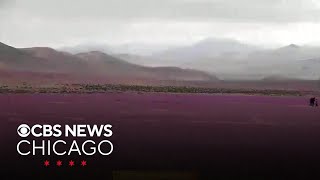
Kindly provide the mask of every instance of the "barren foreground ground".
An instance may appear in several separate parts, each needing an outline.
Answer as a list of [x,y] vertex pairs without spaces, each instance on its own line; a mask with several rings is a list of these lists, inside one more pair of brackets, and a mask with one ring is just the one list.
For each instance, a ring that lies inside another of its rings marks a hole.
[[[303,177],[311,171],[316,171],[320,162],[320,108],[313,108],[308,106],[308,99],[304,97],[279,97],[257,96],[165,94],[147,93],[108,93],[104,94],[69,94],[65,95],[33,94],[14,94],[0,95],[1,141],[8,146],[0,150],[8,155],[4,157],[7,167],[23,167],[22,173],[33,175],[42,173],[43,177],[53,169],[44,169],[42,162],[45,158],[55,160],[55,157],[42,157],[22,158],[16,154],[16,144],[19,140],[16,130],[17,126],[22,123],[32,124],[36,123],[61,124],[113,124],[113,134],[112,141],[115,147],[114,152],[110,157],[94,157],[88,161],[91,165],[87,169],[94,168],[95,174],[85,174],[86,171],[76,172],[65,168],[54,173],[63,177],[63,172],[78,174],[83,172],[83,177],[105,174],[114,170],[161,171],[184,171],[200,173],[201,177],[209,177],[216,174],[225,175],[232,173],[248,174],[259,173],[263,174],[276,173],[283,175],[294,173]],[[18,176],[12,169],[6,173]],[[10,155],[15,160],[9,159]]]

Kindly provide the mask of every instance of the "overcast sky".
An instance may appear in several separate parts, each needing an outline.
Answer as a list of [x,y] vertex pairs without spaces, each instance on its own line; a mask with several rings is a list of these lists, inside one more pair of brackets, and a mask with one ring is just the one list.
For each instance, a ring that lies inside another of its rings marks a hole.
[[320,0],[0,0],[0,41],[16,47],[45,46],[57,47],[66,46],[71,46],[84,43],[97,43],[118,44],[132,43],[174,45],[187,45],[206,38],[232,38],[246,43],[271,47],[290,44],[315,44],[320,45]]

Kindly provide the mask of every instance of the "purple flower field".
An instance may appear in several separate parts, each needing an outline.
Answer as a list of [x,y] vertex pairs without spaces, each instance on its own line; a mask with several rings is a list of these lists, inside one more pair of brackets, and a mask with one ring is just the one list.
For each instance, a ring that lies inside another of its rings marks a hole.
[[11,122],[50,123],[71,122],[81,122],[86,123],[90,122],[131,123],[146,125],[155,124],[165,124],[180,123],[180,125],[206,124],[211,125],[218,124],[266,126],[292,126],[309,125],[316,126],[320,125],[320,109],[308,107],[308,97],[280,97],[258,96],[226,95],[202,95],[151,93],[142,94],[134,93],[109,93],[105,94],[80,94],[53,95],[47,94],[33,95],[29,94],[19,95],[12,94],[6,95],[0,95],[0,115],[1,119]]
[[[8,144],[8,148],[1,151],[15,152],[15,146],[18,138],[16,134],[16,127],[21,123],[33,124],[37,123],[58,124],[113,124],[113,134],[112,139],[115,146],[114,153],[106,160],[100,160],[104,168],[121,169],[129,169],[176,170],[209,169],[224,170],[229,168],[236,169],[242,172],[248,169],[267,170],[281,168],[288,170],[301,166],[307,162],[310,167],[313,163],[320,162],[320,108],[308,107],[308,97],[282,97],[227,95],[202,95],[151,93],[140,94],[136,93],[108,93],[104,94],[69,94],[63,95],[37,94],[9,94],[0,96],[1,140]],[[16,166],[15,162],[10,161],[9,165]]]

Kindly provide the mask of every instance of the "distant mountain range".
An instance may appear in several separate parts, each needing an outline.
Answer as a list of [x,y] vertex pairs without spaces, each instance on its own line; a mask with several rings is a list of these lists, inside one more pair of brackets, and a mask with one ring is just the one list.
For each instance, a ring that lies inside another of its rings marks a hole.
[[164,51],[160,53],[153,54],[152,56],[154,57],[174,60],[177,59],[184,59],[185,61],[189,61],[194,59],[197,58],[206,58],[224,56],[233,56],[246,54],[258,50],[259,48],[254,46],[243,44],[235,40],[227,39],[219,39],[209,38],[207,39],[206,39],[189,46],[175,48]]
[[264,79],[270,77],[287,77],[290,79],[320,79],[320,65],[318,61],[320,58],[320,47],[300,46],[293,44],[283,47],[275,49],[266,49],[242,44],[236,41],[230,41],[214,40],[210,39],[196,44],[195,45],[164,52],[155,56],[151,57],[151,59],[159,59],[165,62],[166,65],[173,65],[185,68],[193,68],[209,72],[214,72],[220,79],[251,80]]
[[[103,51],[108,53],[115,57],[126,60],[131,63],[147,66],[173,66],[182,68],[195,69],[216,74],[219,79],[232,80],[255,80],[273,78],[278,77],[282,79],[287,76],[290,79],[309,79],[314,80],[320,78],[319,65],[318,61],[320,58],[320,47],[304,46],[300,46],[293,44],[275,49],[268,49],[242,43],[238,41],[230,39],[225,39],[209,38],[188,46],[160,48],[157,52],[152,45],[138,46],[145,53],[138,53],[141,51],[132,51],[133,47],[128,45],[127,51],[122,47],[122,51],[114,51],[115,47],[107,46],[94,47],[99,50],[104,49]],[[95,50],[92,46],[88,46],[87,49]],[[82,49],[86,49],[85,45],[81,45]],[[74,48],[78,50],[79,48]]]
[[66,79],[72,81],[74,78],[78,82],[85,80],[86,82],[95,81],[103,82],[104,79],[109,80],[125,80],[129,81],[140,80],[162,80],[185,81],[215,81],[218,79],[213,75],[200,71],[189,69],[185,69],[174,67],[147,67],[130,63],[102,52],[96,51],[86,52],[75,54],[54,50],[55,49],[44,47],[39,47],[18,49],[2,43],[0,43],[0,75],[1,73],[0,79],[10,78],[14,80],[15,77],[20,78],[23,78],[18,80],[41,79],[41,77],[48,78],[55,78]]
[[132,44],[113,46],[100,44],[82,45],[55,50],[50,48],[34,48],[18,49],[2,44],[0,47],[0,68],[11,68],[15,70],[38,72],[66,73],[88,77],[92,76],[129,79],[184,80],[195,80],[208,81],[220,79],[223,80],[247,80],[294,79],[301,79],[316,80],[320,79],[320,47],[306,46],[301,46],[293,44],[275,49],[268,49],[245,44],[235,40],[229,39],[221,39],[209,38],[191,45],[178,47],[176,46],[167,47],[154,45]]
[[105,43],[83,43],[85,44],[81,44],[74,46],[64,47],[60,47],[58,50],[69,52],[73,54],[81,53],[83,52],[98,51],[103,52],[109,54],[132,54],[144,56],[149,56],[155,53],[163,52],[164,51],[175,47],[177,46],[173,46],[154,44],[133,43],[129,43],[120,45],[112,45]]
[[294,44],[274,49],[268,49],[244,44],[235,40],[223,39],[214,39],[210,38],[199,42],[192,45],[172,48],[146,56],[147,55],[125,53],[119,54],[111,52],[114,56],[125,60],[129,62],[147,66],[174,66],[184,68],[196,69],[216,74],[220,79],[233,80],[254,80],[278,77],[282,79],[287,76],[290,79],[305,79],[316,80],[320,78],[320,67],[319,63],[320,55],[320,47],[306,46],[299,46]]

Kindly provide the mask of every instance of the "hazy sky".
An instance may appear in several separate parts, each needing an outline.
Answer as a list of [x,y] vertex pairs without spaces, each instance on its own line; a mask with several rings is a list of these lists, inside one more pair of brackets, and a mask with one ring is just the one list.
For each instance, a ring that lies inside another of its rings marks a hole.
[[293,43],[300,44],[320,44],[320,0],[0,0],[0,41],[17,47],[40,46],[49,46],[53,47],[68,46],[91,42],[113,44],[136,43],[149,44],[178,45],[189,44],[208,37],[237,39],[245,43],[267,46],[285,45]]

